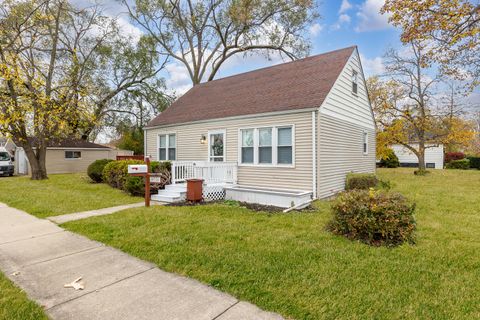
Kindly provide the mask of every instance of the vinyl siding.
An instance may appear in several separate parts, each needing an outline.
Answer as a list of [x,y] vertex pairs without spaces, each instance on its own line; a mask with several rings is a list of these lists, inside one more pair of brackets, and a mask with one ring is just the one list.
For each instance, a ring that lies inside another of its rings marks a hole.
[[248,118],[211,120],[213,121],[150,129],[146,130],[146,151],[154,160],[158,160],[157,139],[159,134],[176,133],[177,160],[181,161],[188,160],[208,160],[208,145],[199,143],[202,135],[206,136],[209,130],[226,130],[226,162],[238,162],[238,143],[239,129],[270,126],[294,125],[295,156],[295,164],[293,168],[261,166],[238,166],[238,183],[243,185],[312,191],[312,140],[311,111],[300,111],[295,113],[279,115],[267,115]]
[[[330,92],[321,107],[321,112],[349,122],[355,123],[363,127],[374,129],[375,127],[373,116],[369,104],[367,91],[358,53],[355,49],[347,64]],[[352,74],[354,70],[358,72],[358,89],[356,95],[352,93]]]
[[[89,165],[96,160],[103,159],[116,159],[117,150],[103,150],[81,149],[68,149],[70,151],[81,151],[81,159],[65,159],[65,152],[67,149],[47,149],[46,160],[46,168],[48,174],[67,173],[86,173]],[[29,166],[29,172],[31,172],[31,168]]]
[[[437,147],[431,146],[425,150],[425,163],[435,163],[435,169],[443,169],[444,157],[444,150],[443,145]],[[396,144],[391,146],[397,156],[401,164],[418,164],[418,159],[416,155],[405,147],[401,145]],[[412,146],[417,149],[419,144],[413,144]]]
[[[319,125],[319,136],[318,177],[318,197],[323,198],[331,196],[344,189],[346,174],[350,172],[354,172],[358,173],[367,172],[371,173],[375,172],[375,130],[365,128],[349,122],[329,116],[320,114]],[[368,155],[363,155],[363,132],[368,131]]]
[[[317,184],[317,198],[324,198],[329,197],[340,191],[344,190],[346,174],[350,172],[375,172],[375,126],[368,98],[363,74],[357,50],[355,51],[320,109],[318,117]],[[358,92],[355,96],[352,92],[351,74],[353,70],[358,71]],[[368,155],[363,154],[363,132],[368,132]]]

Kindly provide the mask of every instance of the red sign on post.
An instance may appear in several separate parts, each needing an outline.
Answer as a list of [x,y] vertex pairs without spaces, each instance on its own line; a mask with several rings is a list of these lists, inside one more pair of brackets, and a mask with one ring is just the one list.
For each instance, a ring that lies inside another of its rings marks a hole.
[[128,173],[133,176],[140,176],[144,177],[145,181],[145,206],[148,207],[150,206],[150,159],[149,157],[145,157],[145,161],[146,165],[128,165]]

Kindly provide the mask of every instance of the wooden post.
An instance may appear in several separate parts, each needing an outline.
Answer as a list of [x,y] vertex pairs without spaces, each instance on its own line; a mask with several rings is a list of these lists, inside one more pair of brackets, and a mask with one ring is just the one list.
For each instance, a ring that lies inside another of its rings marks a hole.
[[147,165],[147,172],[145,176],[145,207],[149,207],[150,205],[150,159],[148,156],[144,158]]

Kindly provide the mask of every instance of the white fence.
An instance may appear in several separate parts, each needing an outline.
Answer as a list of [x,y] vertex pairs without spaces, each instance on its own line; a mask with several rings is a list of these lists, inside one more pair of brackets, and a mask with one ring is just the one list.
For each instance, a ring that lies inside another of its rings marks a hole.
[[203,179],[207,184],[220,183],[237,184],[237,163],[221,162],[193,161],[172,161],[172,184],[183,182],[191,178]]

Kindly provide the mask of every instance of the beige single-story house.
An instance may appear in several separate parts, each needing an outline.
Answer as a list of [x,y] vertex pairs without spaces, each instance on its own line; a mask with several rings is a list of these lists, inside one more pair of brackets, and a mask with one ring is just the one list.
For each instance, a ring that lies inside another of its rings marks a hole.
[[[62,173],[85,173],[89,165],[96,160],[103,159],[116,159],[117,155],[133,155],[133,151],[115,149],[98,144],[79,139],[63,139],[55,141],[50,140],[47,147],[46,158],[46,165],[47,173],[51,174]],[[17,163],[16,170],[16,174],[29,174],[31,171],[26,155],[22,148],[17,147],[15,162]],[[32,145],[36,145],[34,143],[32,138]]]
[[205,179],[204,197],[217,197],[289,207],[298,206],[313,199],[329,197],[344,189],[346,174],[350,172],[375,172],[375,127],[373,115],[367,92],[358,49],[354,46],[196,85],[150,122],[145,129],[145,151],[153,160],[172,161],[172,185],[151,198],[160,201],[177,201],[183,198],[185,190],[184,181],[192,177]]

